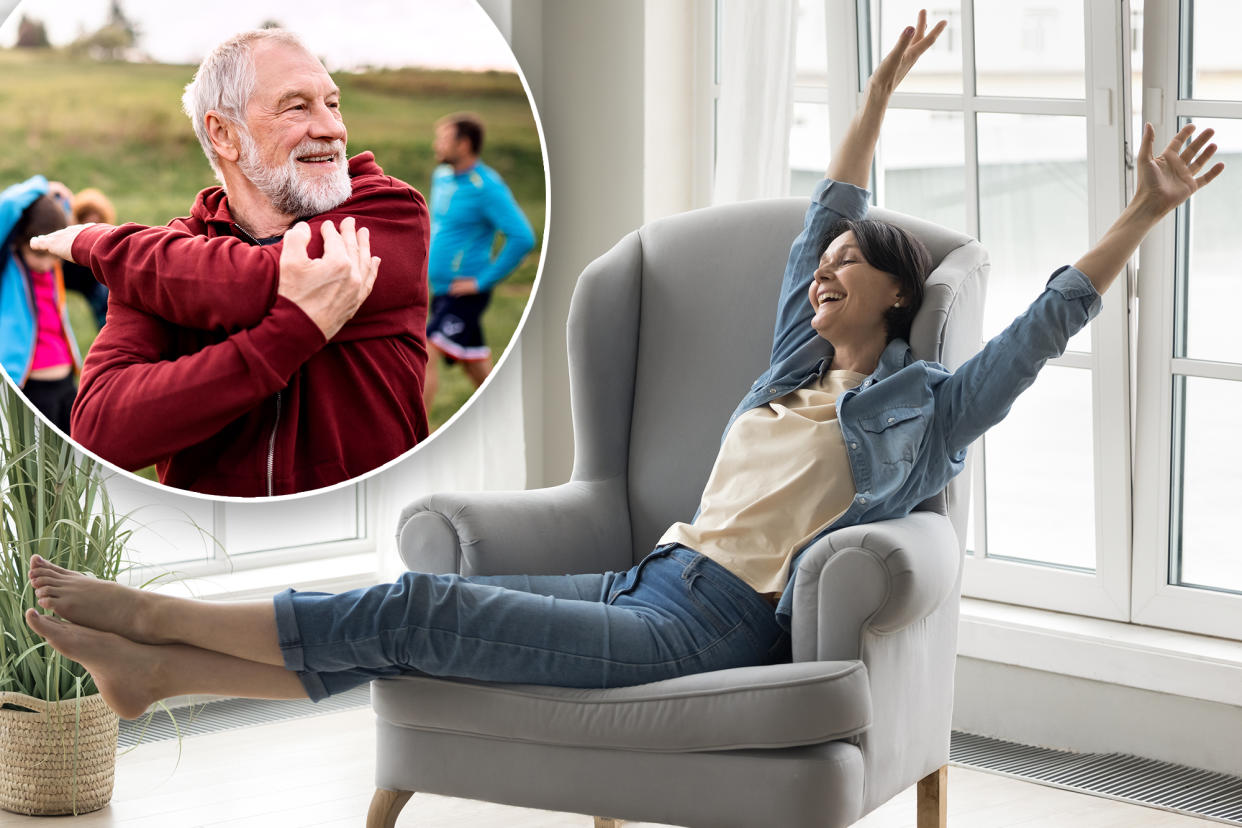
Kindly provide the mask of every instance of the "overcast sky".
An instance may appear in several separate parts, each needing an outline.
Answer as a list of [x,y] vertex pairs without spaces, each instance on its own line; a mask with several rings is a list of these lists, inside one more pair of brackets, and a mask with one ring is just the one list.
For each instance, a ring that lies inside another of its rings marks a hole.
[[[419,66],[468,69],[517,69],[508,45],[475,0],[213,0],[209,3],[174,3],[167,0],[121,0],[122,10],[140,29],[139,48],[158,61],[196,65],[210,48],[233,34],[273,19],[302,36],[313,53],[325,59],[329,71],[365,66]],[[62,45],[101,26],[107,20],[110,0],[24,0],[15,6],[13,0],[0,0],[0,14],[10,12],[0,28],[0,46],[9,47],[15,43],[18,19],[24,14],[43,22],[53,45]]]

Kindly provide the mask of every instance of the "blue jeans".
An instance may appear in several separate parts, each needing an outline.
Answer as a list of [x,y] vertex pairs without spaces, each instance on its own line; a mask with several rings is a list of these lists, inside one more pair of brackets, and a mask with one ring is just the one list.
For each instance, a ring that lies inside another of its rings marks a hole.
[[417,674],[502,682],[600,688],[640,684],[692,673],[788,660],[788,638],[776,622],[772,605],[722,566],[691,550],[671,545],[658,548],[628,572],[561,576],[465,576],[406,572],[397,582],[337,594],[285,591],[274,597],[278,636],[287,669],[297,672],[314,702],[376,678]]

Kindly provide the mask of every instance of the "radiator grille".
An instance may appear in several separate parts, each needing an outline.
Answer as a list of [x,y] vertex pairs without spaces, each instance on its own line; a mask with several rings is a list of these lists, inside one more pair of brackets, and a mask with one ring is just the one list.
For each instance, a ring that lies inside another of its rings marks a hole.
[[951,763],[998,773],[1080,792],[1093,794],[1190,815],[1213,819],[1227,824],[1242,825],[1242,778],[1123,754],[1077,753],[1034,747],[954,731],[951,741]]
[[365,684],[315,703],[305,699],[280,701],[240,699],[225,699],[173,710],[176,722],[162,709],[138,720],[121,722],[117,747],[126,748],[138,744],[176,738],[179,732],[183,737],[275,722],[288,719],[308,717],[352,709],[370,705],[369,685]]

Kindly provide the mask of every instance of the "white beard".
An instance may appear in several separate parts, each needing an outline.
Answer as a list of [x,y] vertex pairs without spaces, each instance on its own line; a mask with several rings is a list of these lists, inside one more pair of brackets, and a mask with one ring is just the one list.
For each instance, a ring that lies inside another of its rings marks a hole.
[[[325,213],[344,202],[351,194],[352,188],[345,157],[345,144],[341,141],[303,141],[291,152],[287,161],[280,165],[267,166],[260,157],[256,144],[247,132],[241,131],[241,154],[238,163],[241,172],[281,213],[298,217],[308,217]],[[335,171],[327,176],[304,179],[298,167],[297,157],[329,154],[336,155]]]

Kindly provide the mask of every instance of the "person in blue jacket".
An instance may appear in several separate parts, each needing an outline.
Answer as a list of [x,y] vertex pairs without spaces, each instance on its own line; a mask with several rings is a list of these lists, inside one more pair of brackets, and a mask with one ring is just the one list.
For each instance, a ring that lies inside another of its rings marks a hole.
[[37,175],[0,192],[0,322],[0,361],[6,374],[19,386],[29,401],[62,431],[68,435],[71,408],[77,393],[77,376],[81,362],[67,313],[61,260],[52,254],[31,249],[30,239],[66,227],[65,211],[49,193],[50,185],[45,177]]
[[[433,173],[430,200],[431,237],[428,264],[428,278],[432,297],[427,329],[429,352],[424,388],[424,402],[429,411],[438,386],[438,362],[459,363],[477,388],[492,371],[491,353],[482,334],[481,317],[491,298],[493,288],[514,271],[535,244],[533,229],[500,175],[480,160],[484,137],[484,123],[474,114],[460,113],[447,116],[436,123],[433,150],[439,165]],[[499,251],[492,253],[497,233],[504,238]]]
[[[943,21],[928,32],[923,12],[872,74],[864,101],[815,192],[777,288],[779,304],[770,362],[730,420],[696,520],[671,527],[654,551],[627,571],[595,574],[470,576],[406,572],[395,582],[334,594],[285,590],[269,600],[229,603],[190,600],[143,591],[73,573],[35,555],[28,574],[39,606],[59,619],[28,609],[25,622],[63,654],[87,666],[106,702],[120,715],[133,718],[159,698],[193,693],[318,700],[377,678],[414,673],[492,681],[598,688],[639,684],[700,672],[764,664],[789,658],[789,618],[783,610],[798,551],[834,529],[905,515],[962,470],[968,444],[1001,419],[1042,368],[1099,309],[1100,300],[1145,237],[1166,215],[1221,173],[1210,132],[1186,125],[1158,155],[1149,124],[1135,157],[1136,194],[1115,223],[1073,266],[1060,267],[1026,311],[956,371],[913,358],[905,339],[931,259],[919,242],[898,228],[866,218],[872,158],[884,114],[896,85],[945,28]],[[719,499],[735,501],[723,516],[715,506]]]

